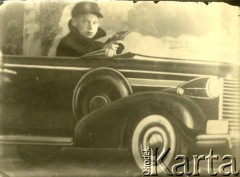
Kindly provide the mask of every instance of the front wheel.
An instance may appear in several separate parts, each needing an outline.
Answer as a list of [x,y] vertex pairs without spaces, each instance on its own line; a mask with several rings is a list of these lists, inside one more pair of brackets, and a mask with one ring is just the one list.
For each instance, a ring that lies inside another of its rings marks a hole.
[[49,163],[55,160],[56,157],[60,154],[61,148],[62,147],[54,146],[46,146],[28,145],[18,145],[17,147],[17,151],[19,155],[22,160],[28,163],[39,164]]
[[[166,156],[164,158],[164,167],[169,167],[173,161],[176,155],[182,152],[182,142],[173,125],[168,119],[160,115],[150,115],[140,120],[137,124],[133,131],[131,145],[131,149],[133,157],[137,165],[142,171],[146,170],[146,165],[150,165],[148,164],[151,163],[150,169],[154,168],[157,174],[163,174],[164,169],[160,168],[159,164],[155,163],[154,158],[156,161],[158,157],[162,155],[161,153],[166,152]],[[151,153],[154,156],[150,156],[149,153],[150,149]],[[146,156],[149,155],[150,161]]]

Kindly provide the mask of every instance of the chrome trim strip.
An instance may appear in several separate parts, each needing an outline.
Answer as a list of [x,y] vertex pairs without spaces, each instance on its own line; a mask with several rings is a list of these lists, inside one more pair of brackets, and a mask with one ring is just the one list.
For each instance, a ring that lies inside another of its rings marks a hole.
[[36,136],[18,135],[0,135],[0,144],[15,144],[17,143],[22,144],[20,143],[27,144],[43,144],[48,145],[46,144],[57,145],[72,145],[73,143],[73,137],[54,137]]
[[138,70],[132,70],[122,69],[118,69],[119,71],[124,72],[131,72],[138,73],[149,74],[153,74],[166,75],[170,75],[183,76],[198,77],[208,76],[209,77],[213,75],[195,74],[184,73],[168,72],[154,71]]
[[184,94],[184,96],[191,98],[201,99],[208,100],[213,98],[206,97],[194,96],[193,96]]
[[[29,68],[44,69],[48,69],[65,70],[69,70],[82,71],[86,71],[92,69],[91,67],[76,67],[58,66],[53,66],[35,65],[31,65],[17,64],[13,64],[5,63],[4,65],[5,67],[22,68]],[[122,69],[118,69],[118,71],[123,72],[137,73],[150,74],[168,75],[184,76],[195,77],[200,77],[207,76],[209,77],[213,75],[203,74],[192,74],[186,73],[168,72],[154,71],[140,70],[136,70]]]
[[[240,98],[240,95],[224,95],[224,100],[228,101],[232,100],[231,101],[233,100],[230,98]],[[238,99],[238,100],[239,100],[240,99]],[[236,101],[237,101],[237,100],[236,99]]]
[[169,80],[163,80],[151,79],[135,78],[127,78],[128,81],[131,86],[136,86],[153,87],[176,87],[181,84],[185,82],[185,81]]
[[0,73],[10,74],[14,74],[14,75],[18,73],[15,71],[10,70],[6,69],[1,69],[0,67]]
[[91,69],[93,68],[85,67],[73,67],[57,66],[52,66],[36,65],[27,65],[15,64],[11,64],[5,63],[4,66],[7,67],[23,68],[28,68],[43,69],[49,69],[64,70],[69,70],[82,71],[86,71]]
[[222,90],[219,97],[218,110],[219,116],[218,114],[219,117],[218,118],[219,120],[223,120],[223,96],[224,92],[223,94],[224,84],[224,80],[225,79],[221,78],[220,79]]
[[184,90],[206,90],[206,88],[184,88]]
[[231,114],[233,115],[224,113],[222,114],[225,119],[232,118],[239,118],[239,114]]
[[182,59],[183,60],[179,59],[175,59],[171,58],[172,59],[159,58],[148,56],[143,55],[139,54],[140,55],[136,55],[132,58],[135,60],[151,61],[160,61],[176,63],[176,62],[179,63],[195,64],[213,65],[220,66],[224,64],[221,63],[214,63],[207,61],[190,60]]
[[235,96],[235,94],[239,96],[240,94],[240,93],[238,93],[231,91],[226,91],[225,89],[224,93],[229,94],[234,94]]

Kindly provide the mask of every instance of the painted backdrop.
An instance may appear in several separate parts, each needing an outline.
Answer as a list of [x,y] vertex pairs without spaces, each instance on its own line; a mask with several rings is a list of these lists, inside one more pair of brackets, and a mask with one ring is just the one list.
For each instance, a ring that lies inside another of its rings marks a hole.
[[[196,59],[206,60],[227,61],[239,63],[240,53],[240,12],[239,7],[229,5],[225,3],[211,3],[207,5],[203,3],[163,2],[156,4],[152,2],[138,2],[136,3],[123,1],[113,2],[101,2],[100,0],[99,4],[104,17],[101,22],[101,26],[107,31],[108,35],[103,41],[118,31],[129,30],[130,34],[125,39],[126,52],[129,51],[149,55],[165,57]],[[59,2],[34,1],[26,2],[13,2],[5,3],[0,6],[0,45],[4,54],[28,55],[43,56],[54,56],[56,47],[60,39],[69,32],[67,25],[74,2],[65,1]]]

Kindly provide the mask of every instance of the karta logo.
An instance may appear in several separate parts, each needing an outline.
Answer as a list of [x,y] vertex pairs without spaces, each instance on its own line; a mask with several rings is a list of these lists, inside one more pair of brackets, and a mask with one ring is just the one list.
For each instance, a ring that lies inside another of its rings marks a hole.
[[[143,166],[143,170],[142,172],[144,176],[156,176],[160,174],[165,174],[169,176],[181,176],[185,175],[192,176],[200,176],[199,163],[205,163],[205,167],[207,164],[207,173],[212,176],[218,176],[216,175],[227,176],[233,175],[238,177],[239,172],[236,168],[237,164],[236,163],[236,158],[231,155],[223,155],[222,158],[219,158],[219,155],[214,154],[211,148],[208,155],[193,155],[191,158],[192,162],[191,164],[188,156],[180,154],[175,156],[170,163],[166,163],[165,161],[171,149],[164,149],[160,152],[158,148],[154,149],[149,148],[143,151],[143,158],[144,162]],[[218,171],[214,171],[214,169],[212,169],[218,165]]]

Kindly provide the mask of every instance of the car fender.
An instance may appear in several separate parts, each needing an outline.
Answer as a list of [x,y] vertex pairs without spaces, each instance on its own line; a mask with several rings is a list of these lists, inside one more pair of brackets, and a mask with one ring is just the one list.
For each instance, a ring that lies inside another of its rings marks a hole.
[[105,106],[87,115],[76,124],[74,138],[74,144],[81,147],[102,148],[122,148],[126,147],[126,143],[129,138],[131,131],[139,120],[151,114],[159,114],[171,119],[181,132],[190,139],[194,139],[193,135],[203,131],[206,123],[206,117],[199,107],[191,100],[183,96],[160,92],[143,92],[126,97]]

